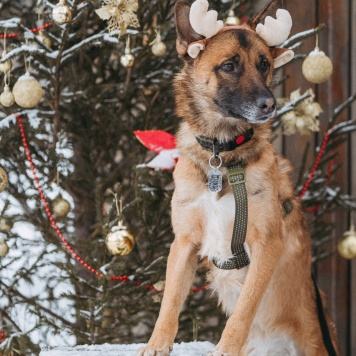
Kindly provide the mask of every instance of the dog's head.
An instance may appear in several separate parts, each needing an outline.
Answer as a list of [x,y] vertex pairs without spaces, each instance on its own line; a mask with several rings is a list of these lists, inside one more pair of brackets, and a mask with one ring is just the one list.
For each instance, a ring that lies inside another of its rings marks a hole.
[[[276,101],[270,90],[273,69],[283,64],[292,58],[292,52],[288,50],[274,47],[269,42],[268,36],[274,37],[271,28],[267,28],[267,22],[278,21],[269,17],[266,21],[266,25],[259,28],[259,23],[275,10],[274,6],[276,1],[272,1],[255,17],[246,26],[223,27],[221,22],[216,20],[217,14],[210,11],[194,18],[189,4],[182,1],[178,1],[175,8],[175,13],[177,37],[177,50],[186,62],[185,67],[176,80],[176,92],[180,99],[177,107],[178,115],[190,118],[190,123],[198,129],[210,127],[215,130],[222,125],[226,128],[246,124],[253,125],[263,123],[274,116],[276,108]],[[206,30],[199,30],[199,21],[204,21],[204,17],[209,19],[207,23],[201,22],[200,27],[205,26]],[[200,3],[207,7],[207,0],[198,0],[194,3]],[[200,123],[194,120],[199,117]],[[265,31],[267,35],[259,35]],[[182,106],[182,100],[187,104]],[[209,37],[204,34],[210,32]]]

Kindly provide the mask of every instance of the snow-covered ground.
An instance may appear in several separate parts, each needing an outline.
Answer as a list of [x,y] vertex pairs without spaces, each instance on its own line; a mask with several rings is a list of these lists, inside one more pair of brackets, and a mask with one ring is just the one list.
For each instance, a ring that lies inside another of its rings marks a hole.
[[[116,356],[135,356],[138,349],[145,344],[116,345],[108,344],[104,344],[102,345],[86,345],[74,347],[61,347],[49,349],[43,349],[40,354],[40,356]],[[186,343],[175,344],[171,353],[171,356],[204,356],[206,353],[214,348],[213,344],[209,342],[192,342]]]

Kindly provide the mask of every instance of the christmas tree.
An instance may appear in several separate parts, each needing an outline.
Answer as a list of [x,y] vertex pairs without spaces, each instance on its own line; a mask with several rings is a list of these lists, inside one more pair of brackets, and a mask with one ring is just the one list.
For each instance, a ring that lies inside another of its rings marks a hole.
[[[168,165],[172,168],[177,157],[173,139],[162,151],[161,140],[167,144],[167,132],[174,134],[180,121],[175,115],[171,85],[173,76],[180,69],[181,61],[176,52],[173,14],[174,0],[140,1],[61,1],[57,4],[40,0],[36,4],[6,0],[1,3],[0,32],[4,50],[1,62],[3,83],[0,91],[8,94],[0,97],[0,184],[0,237],[2,256],[0,262],[0,343],[0,354],[36,355],[43,345],[146,342],[156,320],[164,287],[166,257],[173,238],[170,221],[170,201],[173,189],[172,170],[148,168]],[[329,217],[336,209],[356,207],[354,200],[341,189],[334,178],[339,165],[329,163],[337,160],[337,148],[345,143],[348,133],[356,129],[354,121],[340,119],[340,114],[356,99],[353,95],[336,109],[314,150],[312,162],[304,160],[296,180],[296,191],[301,197],[310,220],[316,263],[329,255],[327,246],[334,237]],[[180,326],[177,341],[206,340],[217,342],[226,319],[205,287],[206,266],[202,260],[195,283],[180,317]],[[303,92],[281,94],[279,111],[273,125],[274,140],[283,134],[298,134],[317,130],[321,109],[312,91]],[[228,22],[245,21],[256,9],[255,1],[236,2],[210,1],[210,5]],[[302,41],[320,32],[325,27],[319,26],[293,35],[284,45],[298,52],[295,62],[306,57]],[[279,70],[275,88],[279,93],[289,78]],[[110,238],[122,241],[120,248],[110,246]],[[135,138],[134,130],[141,141],[156,153],[150,152]],[[305,158],[314,149],[305,144]],[[154,158],[158,152],[163,158],[145,165]],[[11,105],[12,98],[9,89],[13,92],[15,104]]]

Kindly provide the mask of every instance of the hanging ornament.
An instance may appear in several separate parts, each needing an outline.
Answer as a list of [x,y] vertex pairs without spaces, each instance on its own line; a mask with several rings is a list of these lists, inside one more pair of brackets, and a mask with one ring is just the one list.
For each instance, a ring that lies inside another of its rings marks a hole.
[[[0,71],[6,74],[7,73],[11,70],[12,66],[12,61],[9,59],[4,62],[0,62]],[[6,36],[7,28],[5,28],[4,35],[4,49],[2,53],[2,59],[4,59],[7,53],[6,48]]]
[[2,257],[6,256],[9,250],[9,248],[6,242],[4,237],[2,236],[0,236],[0,257]]
[[0,232],[7,233],[9,233],[11,230],[14,224],[12,219],[4,217],[0,217]]
[[64,199],[60,193],[54,200],[52,203],[52,209],[53,213],[57,218],[62,219],[66,218],[69,212],[70,212],[71,206],[68,200]]
[[128,68],[133,66],[135,59],[136,58],[132,55],[130,47],[130,38],[128,35],[126,41],[125,54],[121,56],[120,61],[120,62],[124,67]]
[[52,15],[53,19],[56,23],[61,25],[62,24],[70,22],[72,18],[72,12],[70,8],[65,0],[60,0],[58,4],[53,8]]
[[[315,95],[312,89],[310,89],[305,92],[309,94],[307,98],[299,102],[294,108],[294,109],[288,112],[281,117],[281,121],[283,130],[283,134],[288,136],[294,134],[298,132],[302,135],[310,135],[311,132],[315,132],[319,131],[319,121],[317,118],[323,111],[319,103],[314,102]],[[300,88],[291,93],[289,101],[288,99],[282,100],[282,103],[292,102],[296,100],[301,97]]]
[[120,219],[118,226],[113,227],[105,239],[106,246],[110,253],[114,255],[124,256],[130,253],[134,247],[135,241],[133,236],[127,228]]
[[24,108],[32,108],[36,106],[41,101],[43,94],[43,90],[39,82],[27,71],[25,74],[19,77],[13,88],[13,93],[15,100],[16,104]]
[[333,65],[329,57],[325,55],[325,53],[319,49],[318,44],[318,34],[316,34],[316,46],[314,50],[310,52],[303,62],[302,67],[302,72],[306,80],[312,83],[319,84],[324,82],[328,80],[332,73],[333,69]]
[[241,23],[240,19],[237,16],[236,17],[233,9],[230,9],[227,17],[225,23],[226,25],[237,26],[241,24]]
[[5,84],[4,88],[4,92],[0,95],[0,104],[4,106],[5,107],[9,107],[13,105],[15,101],[14,96],[10,89],[10,76],[8,76],[5,72],[4,79]]
[[[12,61],[9,59],[4,62],[0,62],[0,71],[4,73],[8,73],[11,70],[12,66]],[[5,49],[2,53],[2,60],[6,55],[7,53]]]
[[354,224],[351,224],[349,231],[346,231],[342,237],[338,239],[337,247],[339,252],[341,256],[347,259],[352,259],[356,258],[356,233]]
[[159,30],[156,30],[157,37],[149,44],[152,46],[151,49],[152,52],[155,56],[160,57],[165,55],[167,51],[167,47],[165,43],[162,40]]
[[135,244],[135,240],[133,236],[127,228],[127,227],[123,225],[122,214],[123,209],[122,204],[122,200],[119,201],[116,193],[111,192],[114,196],[117,212],[119,219],[118,225],[113,227],[106,237],[105,241],[108,251],[114,255],[123,256],[129,254],[132,250]]
[[112,35],[116,34],[123,35],[125,34],[128,26],[136,28],[139,27],[139,24],[137,16],[135,13],[138,9],[138,0],[102,0],[105,4],[104,6],[96,10],[95,11],[99,17],[103,20],[109,20],[108,27],[109,34]]
[[36,38],[39,42],[43,44],[47,47],[50,48],[52,46],[52,42],[50,38],[45,32],[46,31],[40,30],[36,36]]
[[6,74],[5,76],[5,84],[3,93],[0,96],[0,104],[4,106],[5,107],[9,107],[13,105],[15,101],[14,96],[9,86],[6,82]]
[[6,189],[8,182],[8,177],[6,172],[5,169],[0,166],[0,192],[4,191]]

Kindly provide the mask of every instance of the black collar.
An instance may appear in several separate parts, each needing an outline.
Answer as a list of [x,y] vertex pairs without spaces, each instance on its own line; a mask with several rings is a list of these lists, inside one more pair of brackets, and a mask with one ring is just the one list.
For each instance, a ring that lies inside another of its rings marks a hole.
[[215,138],[213,139],[201,136],[195,136],[198,143],[205,149],[214,152],[214,154],[218,154],[220,152],[227,151],[231,151],[244,144],[249,141],[252,137],[254,133],[253,129],[250,128],[241,135],[234,138],[234,139],[227,141],[219,141]]

